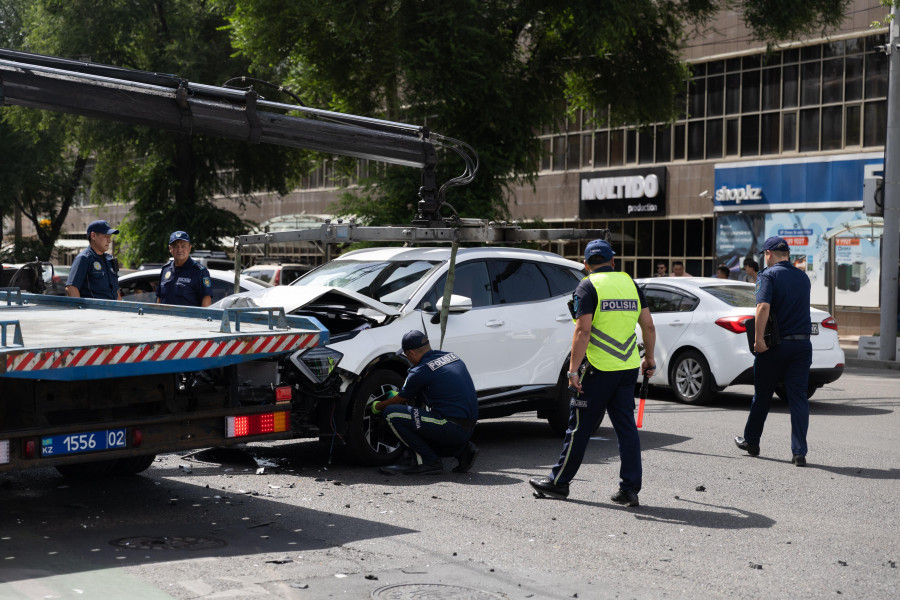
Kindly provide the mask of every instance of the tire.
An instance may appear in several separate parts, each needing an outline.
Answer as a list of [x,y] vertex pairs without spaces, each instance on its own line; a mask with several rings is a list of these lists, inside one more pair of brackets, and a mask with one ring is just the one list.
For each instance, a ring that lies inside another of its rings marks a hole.
[[670,385],[677,399],[681,402],[689,404],[705,404],[710,402],[716,391],[708,364],[704,357],[697,351],[691,350],[678,355],[671,369]]
[[383,369],[375,371],[362,381],[354,395],[350,418],[347,428],[347,442],[353,459],[362,464],[372,466],[386,465],[396,462],[403,452],[403,446],[383,418],[374,417],[366,412],[366,408],[371,400],[379,397],[392,390],[399,390],[402,386],[404,379],[401,375],[393,371]]
[[63,465],[59,465],[55,467],[58,472],[66,478],[77,479],[87,479],[103,477],[111,475],[118,460],[102,460],[91,462]]
[[84,479],[111,476],[127,476],[139,473],[149,468],[155,460],[156,455],[139,456],[66,465],[60,465],[56,467],[57,471],[65,477],[75,479]]
[[135,457],[123,458],[116,460],[112,468],[111,474],[117,476],[128,476],[137,474],[146,470],[154,463],[157,455],[144,455]]

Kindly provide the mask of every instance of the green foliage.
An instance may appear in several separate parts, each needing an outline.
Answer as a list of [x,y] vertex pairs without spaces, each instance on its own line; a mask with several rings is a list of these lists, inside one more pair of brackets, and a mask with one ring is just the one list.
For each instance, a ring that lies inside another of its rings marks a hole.
[[[90,191],[93,202],[130,202],[133,207],[123,227],[124,261],[127,265],[166,258],[168,234],[177,229],[189,231],[197,247],[218,248],[222,237],[245,232],[246,225],[227,205],[251,201],[253,191],[268,190],[285,193],[292,185],[296,165],[302,164],[304,153],[269,145],[254,145],[211,138],[194,137],[148,128],[132,127],[103,121],[69,118],[63,121],[63,138],[57,149],[58,154],[70,153],[89,158],[93,168]],[[161,0],[146,3],[127,0],[35,0],[21,3],[27,8],[22,17],[24,32],[22,46],[29,51],[144,70],[176,74],[190,81],[213,85],[248,72],[247,60],[233,57],[225,22],[209,2],[193,0]],[[32,133],[50,130],[58,116],[48,112],[32,112],[16,126]]]
[[[689,29],[706,24],[720,8],[734,9],[733,0],[459,0],[452,2],[436,0],[212,0],[228,16],[234,46],[258,68],[273,70],[277,79],[299,91],[307,104],[360,114],[426,125],[434,131],[465,141],[479,151],[480,171],[472,185],[451,190],[446,199],[463,217],[502,218],[506,213],[510,185],[534,181],[542,152],[534,135],[545,128],[557,128],[571,108],[585,108],[614,125],[666,122],[679,116],[687,71],[679,53]],[[846,0],[809,0],[802,2],[746,0],[740,3],[749,24],[761,39],[787,39],[796,34],[839,23]],[[341,201],[340,210],[377,224],[407,222],[414,211],[418,175],[389,167]],[[448,155],[438,174],[441,182],[458,174],[463,168]]]

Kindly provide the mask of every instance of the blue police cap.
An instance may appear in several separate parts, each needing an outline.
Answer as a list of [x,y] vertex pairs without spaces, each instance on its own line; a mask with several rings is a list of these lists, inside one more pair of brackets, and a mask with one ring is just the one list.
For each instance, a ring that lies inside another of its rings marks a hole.
[[102,234],[118,234],[120,230],[112,228],[108,222],[104,220],[98,220],[89,224],[87,231],[87,235],[90,236],[90,234],[95,232]]
[[585,261],[589,263],[602,263],[609,262],[615,254],[610,244],[603,240],[593,240],[587,244],[585,251]]
[[175,242],[181,240],[185,241],[189,243],[191,242],[190,236],[186,232],[182,231],[174,231],[170,236],[169,241],[169,245],[171,245]]
[[772,251],[787,252],[791,249],[785,239],[779,236],[772,236],[765,240],[762,250],[758,253],[762,254],[767,250]]
[[418,349],[430,343],[427,337],[423,332],[416,330],[411,330],[404,335],[402,339],[402,348],[398,352],[399,355],[406,351]]

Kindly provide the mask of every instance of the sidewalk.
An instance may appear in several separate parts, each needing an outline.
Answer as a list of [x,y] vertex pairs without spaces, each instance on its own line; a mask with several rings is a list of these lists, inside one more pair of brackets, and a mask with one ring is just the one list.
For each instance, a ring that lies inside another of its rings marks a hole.
[[839,343],[845,355],[845,366],[848,368],[866,368],[883,369],[900,370],[900,360],[890,361],[863,359],[857,358],[858,354],[858,344],[859,336],[839,336]]

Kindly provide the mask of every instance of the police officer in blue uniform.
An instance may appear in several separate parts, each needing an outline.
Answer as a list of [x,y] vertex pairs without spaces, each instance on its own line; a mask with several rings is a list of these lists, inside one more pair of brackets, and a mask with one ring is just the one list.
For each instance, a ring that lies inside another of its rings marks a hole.
[[[765,241],[762,252],[767,268],[758,274],[756,291],[754,385],[755,391],[743,436],[735,438],[736,446],[754,457],[759,454],[761,437],[776,385],[783,381],[791,416],[791,437],[792,463],[797,466],[806,466],[807,443],[806,439],[809,421],[808,375],[812,360],[810,304],[810,281],[806,273],[790,264],[790,246],[782,237],[772,236]],[[770,340],[775,344],[770,347],[765,338],[766,324],[771,314],[779,340]]]
[[169,237],[169,251],[173,259],[163,267],[160,276],[160,280],[157,290],[157,303],[187,306],[210,306],[212,299],[212,290],[210,274],[206,267],[190,258],[190,254],[192,247],[189,235],[183,231],[175,231]]
[[118,229],[112,228],[107,221],[99,220],[90,223],[87,229],[87,235],[89,242],[89,247],[76,256],[72,264],[65,288],[66,295],[70,297],[78,297],[117,300],[121,299],[118,283],[118,262],[112,255],[107,252],[111,243],[111,236],[119,233]]
[[458,463],[453,472],[468,472],[480,451],[470,440],[478,418],[477,398],[474,383],[464,363],[456,354],[432,349],[425,334],[414,329],[403,336],[401,351],[412,365],[403,386],[396,396],[372,403],[371,410],[375,415],[384,410],[384,417],[400,441],[416,454],[416,463],[402,472],[410,475],[440,473],[443,469],[441,456],[456,456]]
[[[580,282],[574,293],[576,326],[573,337],[568,376],[570,386],[577,392],[571,400],[569,422],[562,452],[549,477],[534,477],[529,482],[538,497],[546,496],[563,499],[569,495],[569,483],[575,476],[582,462],[589,439],[607,411],[617,436],[621,461],[619,491],[610,498],[615,503],[630,507],[639,506],[638,494],[642,486],[642,470],[639,438],[634,416],[634,393],[639,371],[650,377],[655,370],[654,352],[656,336],[654,324],[641,291],[627,274],[614,271],[614,251],[606,240],[595,240],[586,245],[584,265],[591,273]],[[640,325],[646,355],[641,359],[637,347],[635,325]],[[578,372],[585,356],[588,362],[583,372]]]

